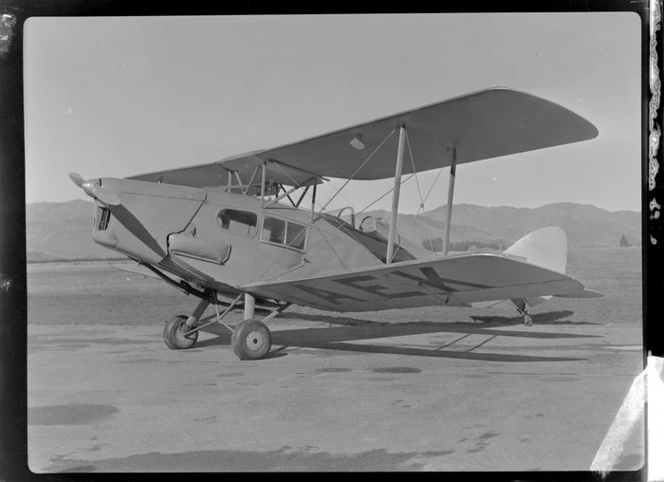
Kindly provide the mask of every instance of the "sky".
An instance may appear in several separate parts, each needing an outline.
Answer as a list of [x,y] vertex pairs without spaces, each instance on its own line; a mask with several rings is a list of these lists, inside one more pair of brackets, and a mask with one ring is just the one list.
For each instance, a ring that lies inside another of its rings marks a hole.
[[[280,145],[493,86],[502,86],[521,90],[563,105],[594,123],[600,133],[596,140],[461,165],[457,169],[453,202],[491,206],[536,207],[555,202],[590,204],[609,210],[641,210],[641,124],[640,18],[635,14],[615,12],[580,13],[317,15],[234,17],[162,17],[30,18],[24,29],[26,179],[26,203],[90,199],[67,178],[70,171],[87,177],[121,177],[212,162],[233,155]],[[407,213],[433,209],[446,203],[449,169],[424,172],[402,185],[399,211]],[[358,211],[392,188],[392,180],[351,182],[327,208],[340,208],[351,203]],[[322,206],[345,181],[335,179],[319,188],[318,197]],[[390,208],[390,195],[370,208]]]

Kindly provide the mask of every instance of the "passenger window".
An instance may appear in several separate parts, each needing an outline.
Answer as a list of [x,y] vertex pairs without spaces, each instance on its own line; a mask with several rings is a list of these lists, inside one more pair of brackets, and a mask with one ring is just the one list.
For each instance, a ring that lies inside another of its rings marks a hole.
[[286,223],[282,220],[266,216],[264,219],[262,232],[261,236],[261,240],[266,241],[273,243],[280,244],[284,244]]
[[222,209],[217,214],[217,224],[223,229],[235,234],[248,237],[253,237],[256,233],[257,219],[257,215],[252,212],[230,209]]

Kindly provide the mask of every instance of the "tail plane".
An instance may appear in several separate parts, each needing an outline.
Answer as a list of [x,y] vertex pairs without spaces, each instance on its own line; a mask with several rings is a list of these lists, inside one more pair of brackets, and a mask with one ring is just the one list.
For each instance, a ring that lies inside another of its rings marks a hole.
[[[522,259],[532,264],[564,274],[566,272],[568,245],[566,233],[560,226],[542,228],[532,232],[521,238],[504,251],[505,255]],[[533,320],[527,315],[527,310],[549,300],[554,296],[568,298],[593,298],[602,297],[602,294],[592,290],[585,289],[577,293],[560,295],[552,295],[523,298],[473,304],[477,307],[508,308],[512,309],[516,308],[518,312],[524,316],[526,324],[531,324]]]

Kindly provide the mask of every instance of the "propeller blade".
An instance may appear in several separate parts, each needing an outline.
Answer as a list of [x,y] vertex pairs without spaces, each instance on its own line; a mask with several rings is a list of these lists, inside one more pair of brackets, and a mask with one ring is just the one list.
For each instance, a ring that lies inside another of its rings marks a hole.
[[121,202],[118,195],[114,192],[107,189],[102,188],[98,188],[94,190],[93,195],[100,201],[105,204],[115,206],[119,205]]
[[87,180],[85,179],[77,173],[69,173],[70,179],[79,187],[83,189],[85,193],[97,199],[101,202],[107,205],[116,206],[120,204],[121,202],[116,192],[103,188],[96,182],[99,180]]
[[77,173],[71,172],[73,173],[69,173],[69,177],[78,187],[82,188],[82,185],[85,181],[85,179]]

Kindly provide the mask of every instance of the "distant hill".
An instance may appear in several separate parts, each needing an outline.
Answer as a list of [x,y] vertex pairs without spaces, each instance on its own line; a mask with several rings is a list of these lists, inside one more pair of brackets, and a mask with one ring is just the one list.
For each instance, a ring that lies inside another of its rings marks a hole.
[[[641,244],[641,216],[639,212],[627,211],[611,212],[594,206],[571,203],[555,203],[536,208],[492,207],[464,204],[454,205],[452,212],[452,228],[450,238],[450,242],[475,241],[509,245],[530,232],[546,226],[560,226],[567,232],[569,247],[618,247],[623,234],[631,245],[637,246]],[[418,215],[399,214],[398,219],[398,229],[401,234],[419,245],[426,238],[443,237],[448,206],[443,206]],[[365,213],[359,217],[371,214],[390,219],[389,212],[380,210]]]
[[28,262],[37,262],[59,260],[92,259],[105,259],[122,257],[119,254],[95,244],[92,238],[92,223],[94,203],[81,200],[76,200],[59,204],[46,202],[26,204],[26,256]]
[[[445,217],[438,219],[425,213],[417,215],[399,214],[397,220],[398,231],[403,236],[419,246],[421,246],[422,241],[427,238],[443,237],[445,229]],[[478,227],[464,223],[457,223],[453,217],[450,239],[451,242],[469,241],[494,242],[501,244],[509,243],[510,238],[505,237]],[[366,216],[371,215],[381,217],[389,222],[390,218],[390,212],[382,210],[378,210],[361,214],[358,218],[358,223]]]
[[[465,204],[454,205],[452,217],[451,242],[473,241],[508,245],[529,232],[545,226],[561,226],[567,233],[570,247],[618,247],[623,234],[633,247],[641,244],[641,224],[640,213],[629,211],[610,212],[593,206],[569,203],[555,203],[536,208],[488,207]],[[26,223],[27,257],[28,262],[61,260],[118,258],[119,254],[95,244],[91,238],[93,209],[94,203],[82,200],[76,200],[64,203],[35,203],[26,205]],[[398,225],[400,234],[419,246],[425,238],[443,237],[447,207],[442,207],[417,215],[398,214]],[[373,211],[359,216],[376,215],[389,220],[389,213],[385,211]]]

